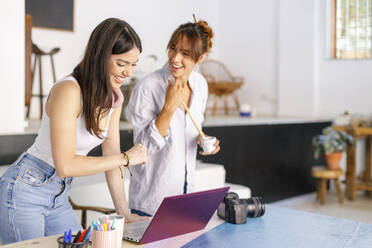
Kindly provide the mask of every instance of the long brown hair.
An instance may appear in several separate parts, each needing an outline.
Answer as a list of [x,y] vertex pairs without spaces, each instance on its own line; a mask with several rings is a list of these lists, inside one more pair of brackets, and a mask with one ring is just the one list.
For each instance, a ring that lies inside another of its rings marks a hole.
[[132,27],[126,22],[122,20],[114,18],[109,18],[100,23],[93,31],[88,42],[83,59],[74,69],[72,75],[76,78],[81,89],[83,101],[82,113],[84,117],[87,130],[98,137],[102,138],[99,122],[102,117],[107,115],[112,105],[112,87],[109,78],[109,59],[112,54],[120,54],[125,53],[136,47],[142,53],[142,48],[140,39]]
[[209,52],[212,46],[212,39],[214,35],[213,31],[206,21],[200,20],[194,23],[188,22],[180,25],[173,33],[167,45],[167,49],[171,49],[171,46],[177,44],[184,36],[187,37],[191,45],[191,56],[196,63],[202,54]]

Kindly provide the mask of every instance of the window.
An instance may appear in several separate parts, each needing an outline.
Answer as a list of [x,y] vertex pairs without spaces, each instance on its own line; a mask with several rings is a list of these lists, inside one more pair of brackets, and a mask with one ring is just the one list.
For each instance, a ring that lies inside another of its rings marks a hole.
[[329,57],[337,59],[370,59],[372,56],[371,49],[372,51],[372,0],[329,0],[330,25],[329,26]]

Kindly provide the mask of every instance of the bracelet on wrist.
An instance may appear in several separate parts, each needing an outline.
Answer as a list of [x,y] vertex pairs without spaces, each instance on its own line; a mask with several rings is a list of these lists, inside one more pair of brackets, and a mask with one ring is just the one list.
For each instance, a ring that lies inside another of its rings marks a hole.
[[123,157],[126,162],[125,164],[119,166],[119,168],[121,173],[121,177],[123,180],[123,172],[121,166],[128,168],[128,170],[130,174],[131,177],[132,175],[132,174],[128,166],[129,166],[130,160],[129,156],[126,154],[128,153],[122,152],[122,155]]
[[128,167],[130,162],[130,159],[126,152],[122,152],[123,157],[126,162],[126,164],[124,164],[124,167]]

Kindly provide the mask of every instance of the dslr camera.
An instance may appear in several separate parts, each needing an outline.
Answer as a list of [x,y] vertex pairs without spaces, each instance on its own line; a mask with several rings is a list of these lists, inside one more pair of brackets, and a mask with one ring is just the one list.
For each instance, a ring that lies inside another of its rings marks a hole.
[[221,218],[228,222],[235,224],[242,224],[246,223],[248,217],[254,218],[263,216],[265,212],[265,205],[263,202],[261,197],[255,197],[244,199],[239,199],[238,193],[232,192],[228,192],[225,196],[223,200],[219,205],[217,211],[217,215]]

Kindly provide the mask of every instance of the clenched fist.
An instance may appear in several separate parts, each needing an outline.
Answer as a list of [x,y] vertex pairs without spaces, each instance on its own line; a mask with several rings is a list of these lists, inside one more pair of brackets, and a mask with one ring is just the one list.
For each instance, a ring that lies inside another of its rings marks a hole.
[[173,84],[171,80],[169,80],[168,83],[168,87],[166,92],[164,109],[165,107],[169,112],[173,113],[185,100],[186,95],[184,89],[184,88],[181,83],[177,79]]
[[129,157],[129,165],[132,165],[143,164],[147,163],[147,148],[141,144],[136,144],[127,151],[126,152],[126,153]]

